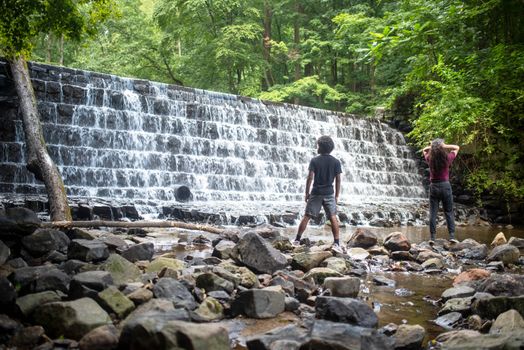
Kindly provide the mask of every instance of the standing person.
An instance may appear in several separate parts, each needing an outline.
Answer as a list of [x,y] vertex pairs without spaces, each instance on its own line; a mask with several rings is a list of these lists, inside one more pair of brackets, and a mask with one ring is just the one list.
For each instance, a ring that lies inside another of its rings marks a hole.
[[453,200],[452,189],[449,180],[449,168],[459,152],[460,147],[456,145],[449,145],[445,144],[443,139],[435,139],[429,145],[423,149],[423,155],[430,168],[430,241],[434,241],[436,237],[436,219],[440,201],[442,201],[446,221],[449,234],[450,241],[456,244],[455,235],[455,225],[453,207]]
[[[334,143],[331,137],[327,136],[321,136],[317,141],[317,152],[319,155],[311,159],[308,169],[309,171],[306,182],[305,195],[306,207],[305,214],[299,225],[294,244],[300,244],[300,239],[308,224],[311,217],[317,217],[320,211],[321,206],[323,207],[327,218],[329,218],[334,239],[333,250],[339,253],[343,253],[339,240],[339,224],[336,216],[338,199],[340,192],[341,176],[341,164],[339,160],[329,154],[334,150]],[[310,193],[310,189],[312,182],[313,186]],[[332,187],[335,180],[335,188]]]

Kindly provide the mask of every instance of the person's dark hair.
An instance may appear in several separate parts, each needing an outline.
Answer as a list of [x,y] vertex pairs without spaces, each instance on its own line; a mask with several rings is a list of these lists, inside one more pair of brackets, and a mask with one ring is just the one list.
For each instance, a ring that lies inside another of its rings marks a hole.
[[438,173],[443,169],[448,166],[448,157],[446,152],[443,147],[444,139],[436,139],[432,141],[429,156],[429,162],[430,168],[433,173]]
[[321,136],[317,141],[318,149],[318,153],[321,154],[329,154],[333,151],[334,147],[334,142],[331,137],[327,136]]

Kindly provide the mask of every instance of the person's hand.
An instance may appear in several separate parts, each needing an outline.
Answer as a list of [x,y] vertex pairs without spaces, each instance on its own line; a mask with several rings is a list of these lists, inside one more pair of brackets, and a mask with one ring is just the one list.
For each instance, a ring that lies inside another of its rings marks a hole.
[[336,195],[335,200],[335,201],[337,205],[339,201],[339,197],[337,196]]
[[306,194],[305,197],[305,202],[307,202],[309,198],[310,194]]

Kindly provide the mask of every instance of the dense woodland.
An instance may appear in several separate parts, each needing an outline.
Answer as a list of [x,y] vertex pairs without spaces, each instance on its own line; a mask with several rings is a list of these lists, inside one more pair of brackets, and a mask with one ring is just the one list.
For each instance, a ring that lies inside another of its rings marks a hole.
[[[0,0],[0,8],[9,8],[9,4],[28,7],[32,20],[46,10],[47,20],[64,14],[58,10],[49,11],[49,3],[79,10],[78,15],[89,12],[89,19],[81,31],[69,31],[59,21],[35,30],[27,45],[16,50],[31,60],[248,96],[269,100],[295,103],[365,115],[373,115],[376,107],[386,107],[390,116],[410,122],[413,128],[409,136],[413,143],[420,147],[436,136],[462,146],[461,168],[466,182],[477,194],[493,192],[512,200],[524,199],[524,7],[521,0],[366,0],[117,0],[38,0]],[[4,45],[14,22],[6,15],[0,22],[0,45]]]

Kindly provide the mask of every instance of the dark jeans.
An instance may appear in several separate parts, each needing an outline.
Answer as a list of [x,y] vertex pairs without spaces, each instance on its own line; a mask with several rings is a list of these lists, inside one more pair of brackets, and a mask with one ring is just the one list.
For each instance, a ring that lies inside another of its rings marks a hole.
[[431,239],[434,240],[436,235],[436,220],[439,207],[439,202],[442,201],[446,221],[450,239],[454,239],[455,231],[455,226],[453,206],[453,200],[452,189],[448,180],[443,182],[430,183],[430,225],[429,223]]

